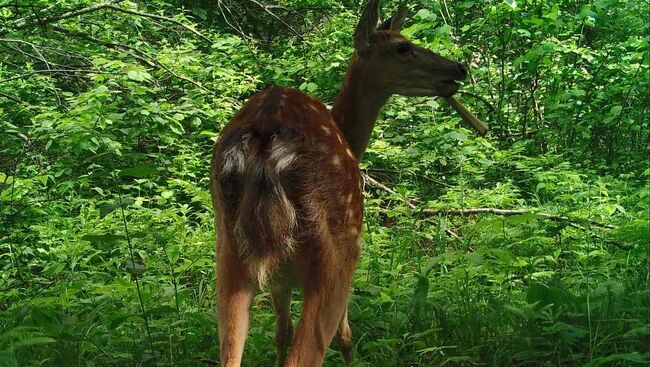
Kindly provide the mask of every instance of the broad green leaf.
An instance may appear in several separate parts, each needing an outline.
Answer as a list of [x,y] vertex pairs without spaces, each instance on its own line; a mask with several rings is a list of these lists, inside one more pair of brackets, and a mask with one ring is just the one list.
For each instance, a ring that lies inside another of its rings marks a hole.
[[137,166],[120,170],[119,175],[123,177],[149,177],[157,173],[158,171],[157,167],[147,166]]

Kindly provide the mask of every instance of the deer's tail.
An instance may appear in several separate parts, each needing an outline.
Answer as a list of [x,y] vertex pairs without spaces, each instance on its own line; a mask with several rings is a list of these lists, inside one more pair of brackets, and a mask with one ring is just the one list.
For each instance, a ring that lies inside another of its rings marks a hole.
[[217,184],[226,208],[231,209],[221,215],[229,216],[230,229],[241,257],[248,266],[253,276],[261,285],[265,283],[269,275],[282,260],[293,252],[295,241],[293,233],[297,223],[296,209],[289,196],[290,190],[282,182],[287,182],[286,175],[299,160],[299,147],[289,133],[260,134],[241,132],[233,132],[232,136],[226,136],[216,150],[215,158],[218,162],[218,179]]

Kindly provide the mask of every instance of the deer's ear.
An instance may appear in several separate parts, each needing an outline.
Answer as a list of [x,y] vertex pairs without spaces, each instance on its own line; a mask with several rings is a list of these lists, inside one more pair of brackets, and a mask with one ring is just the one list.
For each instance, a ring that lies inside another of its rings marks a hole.
[[372,35],[375,31],[378,22],[379,14],[379,0],[368,0],[364,8],[360,19],[355,30],[354,37],[354,45],[355,49],[358,53],[362,53],[367,50],[370,44],[370,40]]
[[402,28],[408,9],[406,5],[402,5],[395,13],[392,17],[385,20],[376,30],[389,30],[398,31]]

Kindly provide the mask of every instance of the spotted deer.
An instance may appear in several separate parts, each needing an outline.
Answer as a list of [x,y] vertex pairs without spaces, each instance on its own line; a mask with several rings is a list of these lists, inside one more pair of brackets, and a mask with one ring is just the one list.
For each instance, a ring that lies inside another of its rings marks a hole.
[[[335,334],[346,364],[352,360],[351,332],[346,313],[352,277],[361,250],[362,206],[361,176],[358,164],[366,149],[379,111],[391,95],[448,97],[459,91],[457,81],[466,78],[466,70],[461,64],[446,59],[405,39],[400,33],[407,8],[402,8],[392,17],[378,26],[379,0],[369,0],[365,6],[353,37],[355,50],[340,91],[330,112],[321,102],[297,90],[273,87],[253,95],[222,131],[213,152],[210,178],[217,234],[217,302],[221,366],[240,366],[249,321],[249,310],[254,294],[259,287],[269,284],[276,316],[277,366],[322,366],[326,350]],[[302,313],[294,333],[290,315],[290,302],[294,288],[302,288],[304,297]]]

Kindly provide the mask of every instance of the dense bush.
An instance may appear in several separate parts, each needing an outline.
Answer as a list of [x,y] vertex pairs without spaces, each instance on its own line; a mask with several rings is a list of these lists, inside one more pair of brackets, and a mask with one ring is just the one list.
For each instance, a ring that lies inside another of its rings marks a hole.
[[[507,365],[526,366],[627,366],[649,362],[648,221],[648,31],[648,1],[421,1],[411,3],[411,16],[403,33],[426,47],[470,65],[470,76],[459,97],[493,129],[485,139],[464,128],[456,114],[439,99],[393,97],[381,115],[361,169],[386,187],[366,184],[364,251],[354,280],[350,312],[357,366]],[[0,366],[206,365],[219,358],[214,305],[214,231],[207,184],[210,152],[221,128],[252,93],[272,84],[295,87],[332,104],[352,52],[351,35],[360,5],[357,1],[306,0],[278,1],[274,8],[257,1],[162,0],[97,2],[89,0],[0,0]],[[274,361],[272,306],[264,289],[255,299],[244,365],[269,367]],[[344,365],[339,353],[331,349],[326,365]],[[386,2],[383,9],[395,9],[397,2]],[[301,305],[296,297],[295,317]]]

